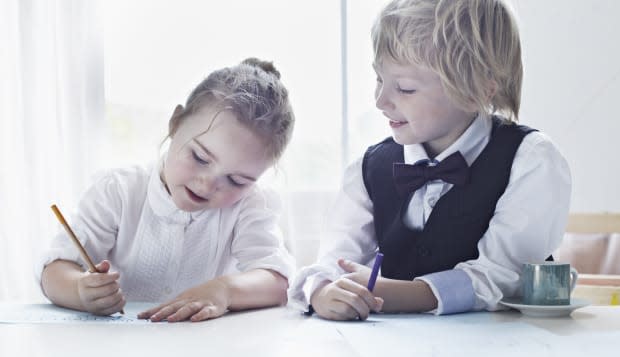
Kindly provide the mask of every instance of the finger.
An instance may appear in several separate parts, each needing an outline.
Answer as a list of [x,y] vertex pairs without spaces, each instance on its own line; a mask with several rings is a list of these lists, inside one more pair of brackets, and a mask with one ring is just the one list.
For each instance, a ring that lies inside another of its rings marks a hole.
[[115,313],[120,312],[126,304],[126,300],[123,295],[121,299],[119,302],[112,306],[106,309],[102,310],[102,315],[111,315]]
[[344,270],[349,273],[357,272],[366,268],[365,266],[346,259],[340,258],[339,258],[337,262],[340,267]]
[[364,286],[352,280],[348,279],[340,279],[336,281],[336,285],[342,289],[349,291],[357,295],[363,299],[370,309],[376,311],[379,307],[374,295]]
[[89,304],[98,299],[115,294],[120,290],[120,285],[116,282],[112,282],[108,284],[97,288],[83,287],[79,290],[80,297],[83,301]]
[[91,305],[93,309],[92,313],[103,315],[108,315],[114,306],[120,303],[124,299],[123,295],[119,292],[112,295],[101,298],[93,301]]
[[378,308],[373,310],[375,312],[380,312],[382,310],[384,303],[384,299],[380,297],[375,297],[375,299],[378,305]]
[[109,270],[111,266],[110,262],[107,260],[103,260],[103,261],[96,265],[95,267],[98,273],[107,273]]
[[139,313],[138,316],[139,319],[148,319],[157,312],[169,304],[171,302],[166,302],[168,303],[161,304],[147,310]]
[[359,318],[356,310],[348,304],[341,301],[333,301],[328,310],[328,316],[330,316],[330,319],[342,321],[347,320],[353,320]]
[[186,304],[181,307],[172,315],[168,316],[167,321],[172,322],[182,321],[187,319],[194,314],[202,309],[203,305],[202,303],[196,301],[190,302]]
[[371,308],[361,297],[349,291],[342,290],[340,294],[334,298],[335,300],[343,303],[347,305],[355,311],[346,310],[347,316],[359,317],[362,320],[366,320],[370,312]]
[[193,315],[190,320],[193,322],[197,322],[219,317],[223,315],[225,311],[225,309],[219,308],[217,306],[213,305],[208,305],[203,307],[200,311]]
[[90,273],[83,277],[83,282],[85,287],[95,288],[103,286],[114,282],[120,278],[120,274],[117,272],[112,273]]
[[185,305],[185,301],[174,301],[166,306],[165,306],[150,317],[150,321],[158,322],[168,318],[169,316],[173,314],[184,305]]

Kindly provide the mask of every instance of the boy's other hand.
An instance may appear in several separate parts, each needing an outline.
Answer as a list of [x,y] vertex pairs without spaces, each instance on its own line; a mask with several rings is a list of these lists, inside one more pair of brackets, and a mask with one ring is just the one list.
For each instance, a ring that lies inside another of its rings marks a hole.
[[352,320],[358,318],[362,320],[367,319],[371,311],[377,312],[381,311],[384,302],[382,298],[376,297],[363,285],[347,277],[343,277],[333,282],[330,282],[323,286],[316,289],[311,298],[311,303],[316,313],[321,317],[332,320]]

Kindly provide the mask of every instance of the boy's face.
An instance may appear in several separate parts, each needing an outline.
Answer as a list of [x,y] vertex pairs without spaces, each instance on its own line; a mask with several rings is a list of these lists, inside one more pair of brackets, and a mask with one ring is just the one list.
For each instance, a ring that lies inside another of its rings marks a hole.
[[[184,119],[172,137],[168,155],[165,162],[162,177],[174,202],[179,209],[190,212],[199,210],[228,207],[239,201],[249,190],[261,174],[270,166],[271,162],[265,154],[265,145],[257,136],[239,122],[233,113],[224,110],[213,119],[215,113],[207,110],[202,110]],[[213,121],[209,130],[205,131]]]
[[385,59],[380,65],[374,66],[377,74],[377,84],[375,93],[376,105],[389,120],[389,124],[392,129],[394,140],[401,145],[416,144],[423,144],[428,154],[433,157],[440,153],[452,144],[467,128],[475,116],[474,112],[468,112],[456,106],[446,95],[441,84],[439,76],[431,70],[415,65],[404,65]]

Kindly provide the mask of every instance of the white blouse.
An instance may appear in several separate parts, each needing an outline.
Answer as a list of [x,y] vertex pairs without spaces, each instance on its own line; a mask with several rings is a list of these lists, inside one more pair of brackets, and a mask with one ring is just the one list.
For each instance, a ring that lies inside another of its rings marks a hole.
[[[206,282],[221,275],[260,268],[273,270],[288,278],[294,273],[294,260],[284,247],[282,234],[278,224],[280,205],[276,194],[255,188],[244,198],[229,208],[206,210],[190,213],[177,209],[159,176],[161,161],[151,169],[135,167],[110,171],[97,181],[86,193],[79,204],[77,215],[73,216],[69,223],[95,264],[106,258],[112,263],[112,270],[120,272],[120,284],[127,300],[158,302],[170,300],[187,289]],[[35,269],[39,282],[44,267],[52,261],[59,259],[81,262],[79,254],[67,234],[62,230],[52,241],[51,247],[38,262]]]
[[[571,187],[570,171],[566,161],[549,138],[541,132],[532,132],[524,138],[515,155],[507,188],[498,201],[488,229],[478,243],[479,258],[457,264],[454,269],[418,277],[428,283],[438,300],[437,314],[450,313],[472,310],[496,310],[503,308],[497,303],[505,296],[511,296],[519,293],[522,263],[528,261],[542,261],[557,248],[562,239],[568,215]],[[288,291],[289,303],[307,311],[310,297],[318,285],[327,280],[336,280],[344,273],[335,262],[341,257],[370,266],[378,248],[373,221],[373,205],[365,188],[362,175],[362,158],[348,167],[344,175],[343,186],[330,213],[327,233],[323,236],[318,262],[300,270]],[[478,117],[454,143],[435,158],[438,162],[459,150],[470,166],[489,142],[492,125],[488,118]],[[414,193],[403,221],[411,229],[422,229],[438,199],[451,189],[452,185],[439,180],[429,182]],[[428,157],[422,145],[408,145],[404,147],[404,163],[412,164]]]

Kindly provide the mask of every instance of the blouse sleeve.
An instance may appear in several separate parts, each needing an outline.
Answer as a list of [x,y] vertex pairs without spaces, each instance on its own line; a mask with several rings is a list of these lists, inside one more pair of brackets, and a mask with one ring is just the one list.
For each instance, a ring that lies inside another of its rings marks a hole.
[[234,235],[231,247],[232,256],[237,259],[237,269],[244,271],[261,268],[273,270],[291,280],[295,267],[294,260],[284,245],[282,231],[278,223],[281,207],[279,199],[275,192],[268,190],[262,190],[258,188],[242,201],[239,215],[234,228]]
[[[121,193],[122,186],[114,173],[106,173],[84,194],[79,203],[77,213],[67,217],[70,226],[95,264],[104,259],[115,244],[122,207]],[[35,272],[37,280],[40,284],[42,272],[46,265],[56,260],[69,260],[86,267],[86,263],[82,259],[77,249],[62,226],[58,224],[58,232],[53,238],[49,247],[35,263]]]

